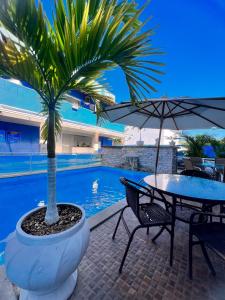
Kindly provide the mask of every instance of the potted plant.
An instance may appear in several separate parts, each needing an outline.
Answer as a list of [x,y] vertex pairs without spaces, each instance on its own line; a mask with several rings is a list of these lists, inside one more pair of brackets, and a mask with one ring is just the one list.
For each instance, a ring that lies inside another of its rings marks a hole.
[[120,138],[113,138],[113,145],[118,146],[122,145],[122,139]]
[[56,0],[52,23],[44,13],[40,0],[36,6],[35,0],[2,0],[0,8],[0,21],[2,27],[0,41],[0,76],[17,79],[23,82],[38,93],[40,97],[46,121],[42,128],[42,136],[47,142],[48,170],[48,202],[47,207],[34,209],[26,214],[18,221],[15,233],[11,237],[6,248],[5,259],[6,273],[9,279],[22,288],[21,299],[60,300],[68,299],[76,284],[77,268],[88,246],[89,232],[84,210],[79,206],[69,203],[56,204],[56,159],[55,150],[56,136],[61,130],[60,108],[67,92],[74,89],[83,93],[95,101],[97,114],[100,112],[102,102],[109,104],[113,100],[102,92],[103,86],[99,81],[104,72],[118,66],[123,70],[127,81],[132,101],[138,101],[141,88],[155,90],[143,77],[159,81],[148,72],[161,73],[153,67],[163,65],[151,59],[140,60],[142,56],[160,54],[148,42],[153,30],[143,31],[143,25],[138,19],[144,8],[138,9],[133,1],[67,0]]

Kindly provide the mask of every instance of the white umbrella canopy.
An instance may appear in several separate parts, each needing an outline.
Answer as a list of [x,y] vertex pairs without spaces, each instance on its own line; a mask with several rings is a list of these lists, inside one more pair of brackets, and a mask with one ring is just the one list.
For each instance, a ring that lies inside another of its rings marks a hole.
[[157,172],[158,160],[161,135],[162,129],[180,130],[201,129],[207,129],[213,127],[225,129],[225,97],[217,97],[213,98],[170,98],[150,99],[134,104],[130,102],[125,102],[111,106],[106,107],[102,112],[102,117],[112,122],[138,127],[141,129],[144,128],[152,128],[159,129],[159,136],[158,149],[156,159],[155,172]]
[[224,129],[225,127],[225,97],[221,97],[219,98],[167,98],[146,100],[134,105],[130,102],[126,102],[106,107],[102,113],[102,117],[110,121],[141,128],[161,128],[161,124],[164,129],[178,130],[197,129],[206,129],[214,126]]

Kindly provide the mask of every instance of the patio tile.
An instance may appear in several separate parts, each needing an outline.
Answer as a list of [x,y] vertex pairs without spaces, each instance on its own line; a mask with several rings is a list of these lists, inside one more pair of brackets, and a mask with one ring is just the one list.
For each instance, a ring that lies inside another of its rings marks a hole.
[[[136,235],[133,241],[124,266],[123,272],[120,276],[118,271],[128,238],[122,224],[120,225],[115,242],[111,238],[118,216],[118,214],[92,231],[90,243],[87,253],[79,267],[79,274],[77,286],[70,300],[80,300],[84,299],[99,300],[143,300],[215,300],[225,300],[225,264],[211,252],[209,253],[217,272],[217,276],[213,277],[208,270],[200,250],[197,246],[194,250],[193,278],[192,282],[188,277],[188,226],[177,221],[175,234],[174,263],[172,269],[169,265],[169,236],[165,231],[155,244],[151,242],[151,239],[157,231],[157,229],[151,229],[148,237],[145,230],[141,229]],[[130,218],[128,223],[131,230],[137,224],[134,216],[127,210],[126,216]]]
[[10,283],[6,277],[3,267],[0,267],[0,300],[17,300],[18,295],[18,291],[15,286],[14,286]]
[[[117,215],[92,231],[90,243],[87,253],[79,266],[79,273],[77,286],[69,300],[182,300],[225,300],[225,263],[223,262],[211,252],[209,253],[218,275],[214,278],[209,272],[206,264],[199,248],[194,248],[194,275],[193,280],[189,280],[188,275],[188,226],[177,221],[175,235],[174,262],[172,269],[169,265],[169,236],[165,231],[155,244],[150,241],[158,229],[152,229],[149,235],[146,235],[146,229],[138,231],[133,241],[124,266],[123,272],[120,276],[118,271],[128,238],[124,228],[121,223],[115,242],[111,239],[113,230],[115,226],[118,216]],[[0,299],[7,300],[11,300],[16,299],[17,290],[10,285],[1,268],[0,273]],[[136,221],[132,214],[128,211],[125,216],[129,218],[129,227],[134,228]]]

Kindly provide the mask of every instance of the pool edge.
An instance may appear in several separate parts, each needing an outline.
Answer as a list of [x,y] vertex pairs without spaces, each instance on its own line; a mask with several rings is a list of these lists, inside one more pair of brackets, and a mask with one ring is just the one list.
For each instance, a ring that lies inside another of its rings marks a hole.
[[[18,177],[25,176],[29,176],[39,174],[43,174],[47,173],[47,170],[38,170],[40,171],[24,172],[13,173],[3,174],[5,175],[0,174],[0,179],[7,178]],[[57,169],[57,173],[58,172],[73,170],[82,169],[95,167],[99,167],[104,166],[100,163],[93,163],[95,164],[85,165],[75,166],[71,167],[61,168]]]
[[114,216],[121,211],[121,210],[125,205],[126,204],[125,199],[123,199],[112,205],[108,207],[96,214],[92,216],[87,219],[89,224],[90,228],[91,231],[95,229],[102,224]]

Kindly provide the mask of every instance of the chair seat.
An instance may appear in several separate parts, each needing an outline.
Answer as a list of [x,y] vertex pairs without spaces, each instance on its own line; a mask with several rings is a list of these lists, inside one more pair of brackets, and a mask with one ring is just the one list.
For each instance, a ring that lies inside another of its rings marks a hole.
[[140,218],[144,226],[150,225],[152,226],[155,225],[160,225],[171,224],[172,220],[172,218],[170,214],[161,206],[155,203],[149,203],[147,204],[142,204],[141,203],[139,213],[140,211]]
[[195,236],[200,240],[198,241],[203,241],[208,247],[213,249],[225,256],[225,223],[215,222],[211,222],[213,223],[208,223],[198,224],[194,225],[192,231]]
[[177,219],[184,222],[189,223],[191,215],[197,211],[201,211],[201,209],[197,207],[193,207],[183,204],[177,203],[176,208],[176,219]]

